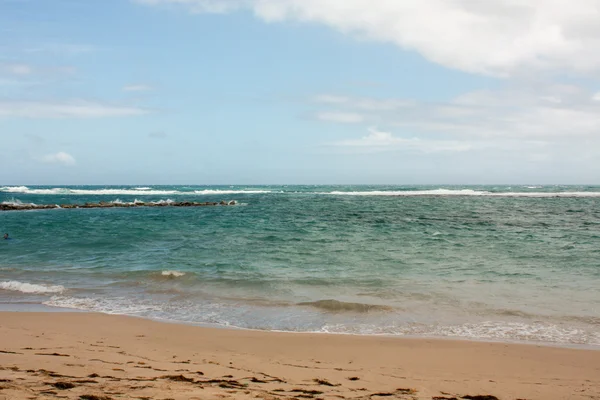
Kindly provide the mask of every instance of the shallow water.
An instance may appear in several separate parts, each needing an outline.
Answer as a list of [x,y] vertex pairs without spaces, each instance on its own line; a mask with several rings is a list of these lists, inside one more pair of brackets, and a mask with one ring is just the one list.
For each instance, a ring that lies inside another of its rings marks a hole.
[[539,186],[439,187],[365,186],[305,186],[217,187],[171,186],[149,187],[0,187],[0,202],[55,204],[112,201],[206,201],[237,200],[237,207],[80,209],[0,212],[0,229],[11,233],[12,240],[0,242],[0,304],[30,303],[189,322],[272,330],[455,337],[488,340],[527,341],[600,346],[600,187]]

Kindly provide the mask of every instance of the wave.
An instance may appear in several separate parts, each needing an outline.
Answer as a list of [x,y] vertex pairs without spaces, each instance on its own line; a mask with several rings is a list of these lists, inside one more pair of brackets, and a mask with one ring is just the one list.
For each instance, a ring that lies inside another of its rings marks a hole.
[[42,303],[42,304],[53,307],[67,308],[88,311],[100,312],[106,314],[129,315],[135,315],[140,313],[161,311],[161,307],[157,305],[153,305],[139,304],[133,301],[123,298],[103,299],[85,298],[81,298],[61,296],[54,296],[49,300]]
[[[550,323],[546,323],[534,322],[530,323],[520,322],[508,322],[486,321],[477,323],[466,323],[461,325],[429,327],[426,329],[427,335],[439,337],[447,337],[499,341],[518,341],[531,342],[562,343],[596,345],[600,345],[600,334],[597,332],[589,332],[579,329],[574,329],[568,326],[562,326]],[[421,332],[416,331],[417,334]]]
[[145,187],[132,189],[124,188],[85,189],[63,188],[31,188],[24,186],[6,186],[0,188],[0,192],[45,195],[130,195],[135,196],[158,195],[188,195],[192,194],[209,195],[236,194],[250,194],[273,193],[268,190],[219,190],[213,189],[189,191],[167,190],[154,190]]
[[359,303],[346,302],[330,299],[327,300],[322,300],[311,302],[304,302],[298,303],[298,305],[305,306],[309,306],[330,312],[353,312],[364,313],[376,311],[389,311],[394,309],[388,306]]
[[186,275],[185,272],[182,272],[174,270],[167,270],[161,272],[161,276],[172,278],[182,277],[182,276]]
[[119,205],[142,205],[146,204],[155,205],[167,205],[175,203],[175,201],[171,199],[162,200],[145,202],[136,198],[134,201],[130,202],[124,202],[118,198],[108,203]]
[[148,190],[126,189],[84,189],[62,188],[50,188],[46,189],[36,188],[29,188],[25,186],[13,186],[11,187],[4,187],[0,188],[0,191],[10,193],[36,194],[39,195],[168,195],[189,194],[189,192],[181,192],[174,190]]
[[350,196],[386,196],[405,197],[428,196],[469,196],[492,197],[528,197],[541,198],[564,197],[600,197],[600,192],[493,192],[468,189],[459,189],[455,190],[449,189],[432,189],[428,190],[408,191],[352,191],[346,192],[342,191],[320,192],[314,193],[321,195]]
[[148,187],[122,188],[80,189],[66,187],[46,188],[30,188],[26,186],[6,186],[0,188],[0,192],[45,195],[128,195],[133,196],[206,195],[249,194],[268,194],[272,193],[281,194],[287,193],[293,195],[299,194],[314,195],[345,196],[388,196],[401,197],[434,196],[444,197],[457,196],[502,197],[519,197],[542,198],[562,197],[569,198],[600,197],[600,192],[586,191],[531,191],[531,189],[542,189],[542,187],[534,186],[524,186],[527,191],[519,192],[494,192],[472,189],[446,189],[442,188],[417,190],[376,190],[354,191],[300,192],[294,191],[290,192],[259,189],[206,189],[189,191],[171,190],[159,190]]
[[300,310],[294,310],[284,305],[285,309],[267,310],[263,307],[254,305],[250,307],[234,303],[206,303],[194,301],[179,301],[170,304],[150,297],[132,298],[117,296],[106,298],[89,298],[73,297],[56,294],[42,304],[49,306],[115,314],[139,316],[179,323],[208,324],[237,328],[285,332],[303,332],[366,335],[381,335],[448,338],[490,341],[567,344],[572,345],[600,346],[600,334],[594,326],[574,326],[570,324],[535,321],[483,321],[453,324],[410,321],[393,312],[383,315],[364,315],[359,318],[355,315],[341,316],[341,312],[347,311],[367,313],[371,305],[356,303],[347,303],[330,300],[304,303],[309,306],[322,305],[328,312],[331,308],[338,314],[324,321],[320,315]]
[[4,201],[1,203],[0,204],[5,205],[16,206],[20,207],[21,206],[36,206],[36,204],[34,203],[25,203],[17,199],[14,199],[13,197],[13,199],[5,201]]
[[32,294],[55,293],[62,293],[65,289],[63,286],[57,285],[32,284],[30,283],[15,281],[6,281],[4,282],[0,282],[0,289],[10,291],[15,291],[23,293]]

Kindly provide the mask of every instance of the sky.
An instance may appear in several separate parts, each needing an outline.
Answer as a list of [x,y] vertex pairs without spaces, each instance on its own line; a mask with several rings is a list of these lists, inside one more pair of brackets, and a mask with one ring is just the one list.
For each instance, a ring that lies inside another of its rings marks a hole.
[[600,184],[600,0],[183,0],[0,0],[0,185],[135,184],[507,184]]

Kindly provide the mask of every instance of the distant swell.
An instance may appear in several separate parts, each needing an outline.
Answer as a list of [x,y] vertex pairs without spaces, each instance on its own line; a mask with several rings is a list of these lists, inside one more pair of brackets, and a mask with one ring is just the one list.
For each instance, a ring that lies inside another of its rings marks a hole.
[[5,290],[31,294],[56,293],[61,293],[66,289],[62,286],[58,285],[51,285],[35,284],[27,283],[16,281],[6,281],[4,282],[0,282],[0,289]]
[[298,305],[309,306],[330,312],[353,312],[364,313],[376,311],[389,311],[393,309],[392,307],[379,305],[345,302],[330,299],[328,300],[322,300],[311,302],[304,302],[298,303]]

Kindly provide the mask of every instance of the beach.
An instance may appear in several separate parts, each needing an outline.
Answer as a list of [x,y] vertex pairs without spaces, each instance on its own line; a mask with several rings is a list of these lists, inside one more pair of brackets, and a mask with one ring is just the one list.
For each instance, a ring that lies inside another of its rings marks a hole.
[[600,398],[600,352],[596,350],[574,349],[534,345],[443,340],[438,339],[272,332],[202,327],[158,322],[140,318],[92,313],[73,313],[1,312],[0,320],[0,400],[60,398],[71,399],[221,399],[229,398],[294,399],[369,399],[388,398],[411,399],[596,399]]

